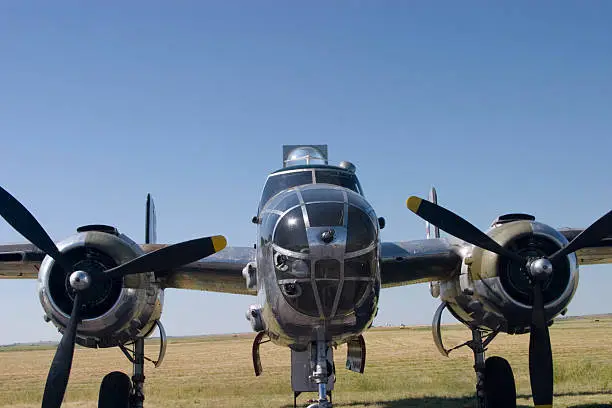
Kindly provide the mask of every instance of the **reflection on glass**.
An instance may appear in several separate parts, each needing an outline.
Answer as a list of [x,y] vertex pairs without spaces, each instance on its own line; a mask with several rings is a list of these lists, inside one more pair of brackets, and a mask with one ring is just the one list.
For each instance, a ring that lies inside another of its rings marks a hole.
[[274,263],[276,274],[278,280],[308,278],[310,275],[310,261],[299,259],[284,255],[274,251]]
[[[302,291],[299,296],[288,296],[284,293],[287,288],[281,286],[281,289],[285,295],[287,302],[299,312],[314,317],[319,317],[319,311],[315,299],[313,288],[310,282],[297,282],[292,285],[300,286],[298,290]],[[291,294],[292,287],[290,287],[289,289]]]
[[305,249],[308,250],[308,241],[301,208],[297,207],[288,212],[285,216],[282,217],[277,226],[274,236],[274,243],[285,249],[297,252],[300,252]]
[[308,187],[304,188],[301,192],[304,202],[308,203],[311,202],[324,201],[328,202],[333,201],[344,203],[344,196],[341,190],[337,189],[327,188],[321,188],[321,186],[317,188],[312,188]]
[[324,316],[328,318],[331,317],[333,306],[337,292],[339,281],[317,281],[317,288],[323,310]]
[[334,259],[324,259],[316,262],[315,265],[315,279],[340,279],[340,262]]
[[280,192],[289,188],[312,183],[312,170],[305,170],[305,171],[289,173],[274,174],[269,176],[263,191],[259,208],[261,210],[268,200]]
[[260,230],[261,238],[265,244],[271,241],[274,228],[279,217],[279,215],[272,213],[265,213],[262,220]]
[[316,183],[319,184],[320,183],[331,184],[344,187],[354,191],[361,194],[361,191],[358,180],[355,174],[345,172],[337,170],[316,170]]
[[371,277],[374,269],[375,254],[373,251],[363,255],[345,260],[344,265],[345,265],[344,272],[344,277]]
[[346,252],[354,252],[368,247],[375,239],[376,234],[374,225],[369,215],[354,206],[349,206],[348,217],[347,239]]
[[306,206],[310,224],[311,227],[340,226],[344,225],[344,203],[316,203],[314,204],[307,204]]
[[370,283],[366,281],[344,281],[341,295],[340,300],[338,306],[337,314],[341,315],[350,313],[354,310],[358,303],[363,297]]

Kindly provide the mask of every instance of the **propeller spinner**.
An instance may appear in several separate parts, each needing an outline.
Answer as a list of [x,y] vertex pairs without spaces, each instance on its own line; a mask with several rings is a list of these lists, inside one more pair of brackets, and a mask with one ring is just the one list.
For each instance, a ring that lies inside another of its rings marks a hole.
[[554,271],[554,264],[563,257],[582,248],[594,245],[612,232],[612,211],[608,212],[577,236],[567,245],[548,257],[534,258],[526,258],[501,246],[486,234],[470,223],[456,214],[438,205],[412,195],[407,201],[407,207],[420,217],[450,234],[471,244],[522,264],[529,274],[533,290],[533,296],[532,315],[530,327],[529,361],[530,377],[533,398],[535,406],[552,406],[553,398],[553,368],[552,351],[548,326],[546,320],[542,288],[543,283]]
[[[45,230],[30,212],[14,197],[0,186],[0,215],[19,233],[57,262],[66,273],[70,273],[69,280],[71,288],[75,291],[72,311],[69,322],[58,346],[49,371],[42,401],[42,408],[59,408],[63,400],[70,373],[74,352],[77,328],[81,318],[82,306],[90,294],[95,293],[97,280],[92,278],[86,270],[73,271],[73,265],[59,250]],[[143,255],[104,272],[112,277],[123,277],[128,275],[160,271],[175,268],[202,259],[223,249],[226,245],[226,238],[219,235],[190,240],[165,247]]]

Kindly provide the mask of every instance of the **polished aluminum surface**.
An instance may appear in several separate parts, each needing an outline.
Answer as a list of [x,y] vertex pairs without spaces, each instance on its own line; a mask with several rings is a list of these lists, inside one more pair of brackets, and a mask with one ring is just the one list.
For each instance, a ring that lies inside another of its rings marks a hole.
[[433,281],[440,281],[450,279],[458,274],[461,261],[459,253],[460,247],[453,244],[444,238],[430,239],[397,242],[381,242],[381,276],[383,288]]
[[448,357],[449,351],[444,347],[443,342],[441,331],[441,321],[442,315],[447,306],[446,302],[442,302],[437,308],[433,318],[432,325],[432,332],[434,343],[439,352],[445,357]]
[[160,348],[157,360],[153,361],[155,368],[160,367],[164,360],[167,348],[168,340],[167,342],[167,337],[165,329],[160,320],[156,320],[156,325],[159,331],[160,339]]
[[[120,296],[108,312],[93,319],[84,319],[79,328],[79,342],[92,346],[104,347],[150,333],[161,312],[164,288],[169,287],[256,295],[254,330],[264,330],[274,342],[300,349],[314,340],[337,345],[368,329],[376,315],[380,288],[431,281],[431,295],[439,296],[452,315],[470,327],[521,333],[528,329],[531,307],[524,299],[525,285],[522,274],[514,276],[500,275],[499,259],[478,253],[478,249],[449,237],[443,239],[428,225],[427,240],[380,243],[378,218],[366,198],[349,162],[343,162],[340,167],[316,165],[312,161],[324,159],[309,149],[294,151],[289,164],[296,164],[295,159],[304,160],[308,165],[283,169],[269,175],[260,202],[256,219],[258,231],[256,248],[229,247],[203,260],[166,272],[125,278]],[[39,278],[39,295],[48,319],[61,329],[66,325],[68,317],[48,294],[48,278],[53,269],[53,261],[32,245],[2,245],[0,249],[0,278]],[[545,302],[546,316],[551,319],[566,308],[576,290],[578,282],[578,264],[612,263],[612,237],[567,256],[567,284],[559,290],[559,296]],[[90,239],[87,231],[59,243],[63,251],[90,245],[105,250],[120,262],[162,246],[146,244],[140,247],[125,237]],[[359,240],[351,249],[351,215],[338,222],[317,223],[316,218],[323,214],[331,215],[333,207],[344,216],[354,209],[371,223],[376,232],[374,239]],[[531,222],[528,233],[552,240],[560,247],[583,230],[573,229],[556,230],[541,223]],[[554,278],[558,272],[543,261],[535,261],[526,273]],[[489,233],[496,239],[509,237],[499,232],[520,225],[505,217]],[[362,296],[352,298],[345,295],[345,286],[368,285]],[[434,316],[435,344],[442,348],[439,324],[443,307]],[[366,260],[349,275],[349,263],[362,257]],[[297,224],[293,229],[280,226],[290,219]],[[284,227],[287,233],[284,241],[276,239]],[[438,201],[432,188],[431,201]],[[283,156],[285,165],[291,149]],[[309,211],[309,206],[318,206],[317,211]],[[305,314],[303,303],[311,308]],[[329,285],[326,291],[319,290],[325,285]],[[371,261],[371,270],[364,266]],[[346,312],[346,303],[352,307]]]
[[[529,330],[532,310],[531,305],[515,297],[502,282],[496,268],[502,258],[497,255],[466,245],[461,249],[462,262],[460,275],[454,279],[441,282],[441,300],[448,303],[448,308],[458,319],[472,328],[482,328],[512,333],[523,333]],[[567,239],[554,228],[536,221],[514,221],[516,222],[501,224],[488,232],[493,234],[502,242],[513,242],[516,238],[513,234],[520,230],[522,234],[531,234],[535,237],[541,237],[554,243],[557,249],[567,245]],[[578,283],[578,266],[575,254],[568,254],[567,259],[568,277],[566,285],[559,289],[555,298],[544,303],[547,320],[551,320],[567,307],[576,291]],[[483,271],[474,262],[473,256],[477,251],[486,255],[488,262],[483,265],[492,266]],[[545,261],[538,265],[546,265]],[[524,296],[529,296],[530,290]],[[529,273],[526,268],[525,273]]]
[[529,264],[529,272],[535,279],[539,280],[543,280],[547,278],[552,275],[553,271],[553,265],[547,258],[541,258],[534,261]]
[[[157,284],[153,272],[127,276],[124,281],[129,281],[134,288],[125,287],[121,289],[115,302],[104,312],[100,315],[92,318],[83,318],[78,327],[77,334],[77,342],[83,346],[92,347],[108,347],[125,343],[150,332],[155,322],[160,317],[163,304],[163,292]],[[59,250],[64,253],[85,248],[95,249],[109,256],[118,264],[123,263],[143,253],[140,247],[124,235],[117,236],[99,231],[89,231],[76,234],[62,241],[57,244]],[[54,268],[55,262],[52,258],[46,256],[41,265],[38,280],[38,291],[40,300],[46,315],[54,325],[62,331],[66,326],[70,317],[68,313],[62,310],[53,297],[50,282],[53,273],[62,273],[61,268]]]
[[82,291],[90,287],[91,281],[90,275],[84,271],[80,270],[72,273],[69,278],[69,281],[72,288],[78,291]]
[[[292,188],[275,195],[260,212],[261,222],[258,227],[258,281],[263,289],[262,315],[266,323],[266,329],[274,342],[281,344],[307,344],[312,340],[317,327],[324,324],[326,335],[329,341],[340,343],[363,330],[370,324],[375,312],[380,284],[378,267],[378,221],[374,212],[365,199],[352,190],[328,184],[312,184]],[[327,242],[321,236],[333,229],[333,238]],[[372,261],[352,264],[363,257]]]

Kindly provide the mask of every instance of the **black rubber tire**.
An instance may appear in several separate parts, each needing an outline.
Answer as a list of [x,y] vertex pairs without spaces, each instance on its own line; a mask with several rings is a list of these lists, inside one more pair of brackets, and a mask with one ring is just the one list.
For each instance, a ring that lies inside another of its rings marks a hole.
[[130,377],[126,374],[117,370],[106,375],[102,381],[100,388],[98,404],[98,408],[129,408],[130,404],[129,404],[132,385]]
[[486,408],[516,408],[516,388],[513,373],[510,365],[506,359],[497,356],[493,356],[486,359],[485,364],[485,384]]

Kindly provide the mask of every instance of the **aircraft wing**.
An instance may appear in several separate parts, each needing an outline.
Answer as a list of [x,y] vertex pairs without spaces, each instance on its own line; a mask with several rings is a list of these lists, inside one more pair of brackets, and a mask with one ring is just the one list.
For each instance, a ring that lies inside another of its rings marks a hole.
[[[166,272],[158,274],[162,287],[211,291],[238,294],[247,294],[256,295],[255,291],[247,290],[245,280],[242,275],[242,270],[247,263],[255,259],[255,249],[247,247],[226,247],[225,249],[204,259]],[[38,275],[38,270],[45,255],[42,251],[32,244],[9,244],[0,246],[0,279],[36,279]],[[159,244],[142,244],[142,248],[146,253],[166,246]]]
[[441,280],[446,280],[458,272],[461,264],[461,258],[459,254],[459,246],[444,238],[406,241],[398,242],[383,242],[381,248],[381,275],[382,287],[389,287]]
[[38,270],[45,255],[42,251],[32,244],[6,244],[0,246],[0,279],[6,278],[11,279],[36,279],[38,275]]
[[[446,280],[458,273],[461,263],[460,249],[462,245],[460,242],[450,241],[444,238],[394,242],[383,242],[381,249],[381,278],[383,287],[389,287],[413,284],[431,281],[439,281]],[[607,264],[612,262],[612,237],[606,237],[597,244],[575,251],[580,265]],[[564,228],[558,230],[570,241],[583,231],[583,229]]]
[[[598,244],[576,251],[579,265],[605,264],[612,263],[612,236],[602,239]],[[577,229],[567,228],[558,230],[570,241],[573,239],[583,231],[583,229]]]
[[[199,261],[182,266],[158,275],[163,288],[173,288],[220,292],[226,293],[256,295],[256,291],[247,289],[245,280],[242,274],[243,268],[250,262],[255,260],[255,249],[251,247],[227,247],[222,250]],[[166,245],[152,244],[146,244],[142,246],[146,253]]]

